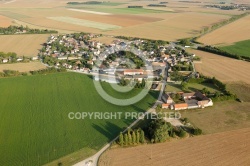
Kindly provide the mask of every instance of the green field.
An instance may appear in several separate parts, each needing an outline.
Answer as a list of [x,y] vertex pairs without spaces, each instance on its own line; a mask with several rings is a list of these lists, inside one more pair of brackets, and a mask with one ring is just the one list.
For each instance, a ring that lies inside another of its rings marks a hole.
[[201,90],[204,88],[205,88],[212,93],[218,92],[220,91],[217,87],[212,84],[208,83],[199,83],[201,84],[197,83],[188,83],[187,88],[188,90],[193,92]]
[[[205,88],[212,93],[214,93],[220,91],[217,87],[212,84],[208,83],[188,83],[187,86],[187,91],[192,92],[194,92],[202,90],[204,88]],[[168,83],[166,87],[166,92],[179,92],[183,91],[181,85],[181,84]]]
[[[129,125],[133,120],[129,119],[95,120],[86,119],[82,120],[70,120],[67,113],[74,112],[107,112],[144,111],[154,102],[158,94],[155,92],[151,92],[141,101],[134,105],[123,107],[110,104],[100,97],[96,91],[92,81],[88,76],[75,73],[59,73],[53,74],[0,79],[0,89],[1,93],[0,98],[0,126],[1,130],[0,139],[0,161],[1,165],[42,165],[65,156],[65,155],[72,154],[71,156],[67,156],[66,164],[63,159],[56,160],[64,165],[71,165],[75,162],[94,154],[99,149],[116,136],[121,130]],[[137,94],[140,90],[135,90],[129,95],[123,95],[109,89],[109,93],[113,94],[121,98],[125,98]],[[110,88],[107,83],[101,83],[105,90]],[[57,165],[57,162],[52,165]]]
[[236,43],[233,45],[228,46],[220,47],[221,49],[230,53],[240,55],[238,56],[243,56],[250,57],[250,40],[244,40],[246,41],[241,41]]

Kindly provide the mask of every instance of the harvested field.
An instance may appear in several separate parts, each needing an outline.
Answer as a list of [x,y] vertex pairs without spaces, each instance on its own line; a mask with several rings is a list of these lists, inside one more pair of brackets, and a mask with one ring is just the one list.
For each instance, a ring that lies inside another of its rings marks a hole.
[[249,62],[247,62],[230,58],[202,51],[196,50],[191,50],[189,51],[193,53],[200,57],[201,57],[201,62],[197,63],[195,63],[195,66],[196,70],[204,75],[213,77],[213,76],[226,83],[230,82],[241,81],[249,84],[250,82],[250,75],[249,70],[250,72],[250,67]]
[[11,25],[12,23],[12,19],[9,18],[4,16],[0,15],[0,27],[7,27]]
[[6,64],[1,64],[0,67],[0,72],[2,72],[4,70],[15,70],[21,72],[25,72],[37,70],[41,69],[45,69],[46,67],[46,66],[39,62],[30,62],[28,63],[22,63]]
[[39,49],[41,49],[43,43],[47,41],[49,34],[31,34],[27,35],[1,35],[0,37],[0,41],[5,41],[0,43],[0,51],[5,52],[13,52],[17,53],[18,56],[31,56],[29,57],[35,56],[39,53]]
[[103,37],[94,38],[91,40],[96,40],[107,45],[111,44],[114,40],[117,40],[117,38],[107,36],[103,36]]
[[147,17],[148,16],[130,15],[123,15],[119,14],[115,15],[105,15],[107,16],[101,15],[92,15],[88,14],[90,15],[82,15],[74,16],[77,18],[84,19],[88,20],[93,21],[104,23],[113,24],[118,25],[124,27],[133,26],[135,25],[147,23],[159,21],[164,19],[159,18]]
[[107,34],[114,35],[120,35],[138,37],[156,39],[166,40],[173,41],[182,38],[190,37],[199,33],[200,29],[204,26],[207,26],[220,21],[226,18],[228,18],[228,16],[208,14],[186,13],[168,13],[170,14],[165,14],[167,15],[165,20],[150,23],[146,23],[142,25],[139,25],[130,27],[126,27],[121,29],[115,30],[111,32],[107,32]]
[[247,16],[242,18],[234,22],[220,28],[212,32],[205,35],[198,39],[199,42],[209,45],[225,45],[234,43],[239,41],[246,40],[250,39],[250,15]]
[[67,9],[69,10],[79,12],[88,13],[100,15],[112,15],[110,13],[98,12],[86,10],[74,9]]
[[108,24],[102,23],[91,21],[81,19],[70,17],[48,17],[48,18],[56,21],[63,22],[76,25],[84,26],[92,28],[95,28],[103,30],[109,30],[121,28],[120,26]]
[[208,135],[199,136],[175,141],[152,145],[147,145],[135,147],[127,148],[121,148],[113,149],[109,150],[102,155],[99,161],[99,166],[113,166],[144,165],[152,166],[167,165],[188,165],[198,166],[203,165],[203,166],[218,165],[250,165],[250,127],[245,129],[237,130],[233,131],[214,134]]

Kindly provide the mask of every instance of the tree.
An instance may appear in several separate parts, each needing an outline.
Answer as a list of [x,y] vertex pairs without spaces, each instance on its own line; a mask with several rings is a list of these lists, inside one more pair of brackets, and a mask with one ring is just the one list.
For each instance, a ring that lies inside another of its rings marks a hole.
[[122,147],[124,143],[123,133],[121,132],[120,132],[119,139],[119,143]]
[[162,142],[166,141],[169,136],[169,132],[171,128],[171,124],[166,122],[162,119],[155,119],[151,121],[150,125],[148,131],[149,129],[149,135],[151,140],[154,140],[155,143]]
[[128,129],[128,142],[131,146],[132,142],[131,129]]
[[135,144],[136,142],[136,135],[134,130],[132,133],[132,144]]
[[143,144],[145,141],[144,131],[142,129],[138,129],[140,130],[140,142]]
[[128,134],[124,134],[124,143],[127,147],[129,141],[128,140]]
[[139,144],[140,142],[140,133],[138,129],[136,132],[136,143]]

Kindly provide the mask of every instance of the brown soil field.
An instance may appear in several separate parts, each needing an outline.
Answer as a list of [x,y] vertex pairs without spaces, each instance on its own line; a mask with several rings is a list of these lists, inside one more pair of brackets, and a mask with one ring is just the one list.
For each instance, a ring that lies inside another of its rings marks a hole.
[[84,19],[92,21],[100,22],[105,23],[117,25],[125,27],[132,26],[145,23],[159,21],[163,19],[158,18],[154,18],[142,16],[126,15],[98,15],[90,14],[88,15],[82,15],[75,17],[77,18]]
[[4,16],[0,15],[0,27],[7,27],[11,25],[12,23],[12,19],[9,18]]
[[201,62],[195,63],[194,62],[196,70],[204,75],[213,77],[213,76],[217,78],[223,82],[227,83],[241,81],[250,84],[250,75],[249,70],[250,72],[250,67],[249,62],[247,62],[230,58],[214,54],[201,51],[197,50],[191,50],[189,51],[193,53],[200,57],[201,57]]
[[4,41],[0,43],[0,51],[5,52],[13,52],[17,53],[18,56],[31,56],[29,57],[35,56],[39,53],[39,49],[43,48],[42,47],[42,44],[47,41],[49,34],[30,34],[28,35],[1,35],[0,37],[0,41]]
[[2,64],[1,63],[0,68],[1,73],[4,70],[15,70],[21,72],[25,72],[37,70],[41,69],[45,69],[46,67],[46,66],[39,62],[30,62],[28,63],[22,63],[6,64]]
[[208,26],[216,22],[229,18],[228,16],[222,15],[207,14],[193,13],[169,13],[165,20],[150,23],[146,23],[142,25],[133,26],[131,27],[127,27],[120,29],[112,31],[106,32],[106,34],[115,35],[120,35],[138,37],[156,39],[166,40],[173,41],[181,38],[185,38],[193,36],[199,33],[200,29],[205,26]]
[[210,45],[218,45],[231,44],[239,41],[246,40],[250,39],[250,15],[247,16],[242,18],[234,22],[220,28],[212,32],[205,35],[198,39],[199,42]]
[[112,149],[105,152],[101,157],[99,161],[99,166],[127,166],[131,165],[140,166],[150,166],[169,165],[173,166],[188,165],[196,166],[204,165],[202,166],[219,165],[250,165],[250,128],[246,128],[244,129],[238,130],[208,135],[199,136],[185,139],[172,141],[153,145],[144,145],[135,147],[127,148],[122,148]]

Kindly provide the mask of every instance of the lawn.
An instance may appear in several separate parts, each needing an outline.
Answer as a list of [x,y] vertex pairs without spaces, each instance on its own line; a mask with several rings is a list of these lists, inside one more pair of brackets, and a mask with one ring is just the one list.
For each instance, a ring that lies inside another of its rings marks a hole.
[[215,85],[208,83],[199,83],[201,84],[197,83],[189,83],[188,82],[187,87],[188,90],[193,92],[203,90],[201,89],[205,88],[212,93],[214,93],[220,91]]
[[[204,88],[205,88],[212,93],[214,93],[221,90],[219,90],[219,89],[212,84],[208,83],[188,83],[187,86],[187,91],[193,92],[200,91]],[[181,84],[168,83],[166,87],[166,92],[181,92],[183,91],[181,87]]]
[[[0,139],[0,161],[1,165],[42,165],[57,160],[53,165],[57,165],[60,161],[64,165],[71,165],[95,153],[103,146],[117,135],[121,130],[129,125],[132,121],[131,119],[93,120],[88,119],[80,120],[70,120],[67,113],[74,112],[108,112],[143,111],[148,109],[149,105],[153,104],[157,97],[157,92],[151,92],[141,101],[133,105],[125,107],[118,106],[108,103],[103,99],[99,95],[96,91],[92,81],[88,76],[75,73],[58,73],[56,74],[51,74],[0,79],[0,88],[1,92],[0,99],[0,126],[1,130]],[[101,83],[105,90],[110,88],[107,83]],[[109,90],[109,94],[114,94],[114,96],[118,96],[117,92]],[[130,95],[135,95],[140,90],[134,90]],[[122,93],[119,98],[124,98]],[[125,96],[129,96],[127,93]]]
[[181,85],[181,84],[167,83],[165,91],[168,92],[182,92]]
[[246,40],[244,41],[236,42],[235,44],[228,46],[220,47],[221,49],[226,51],[230,53],[236,54],[240,56],[243,56],[250,57],[250,40]]

